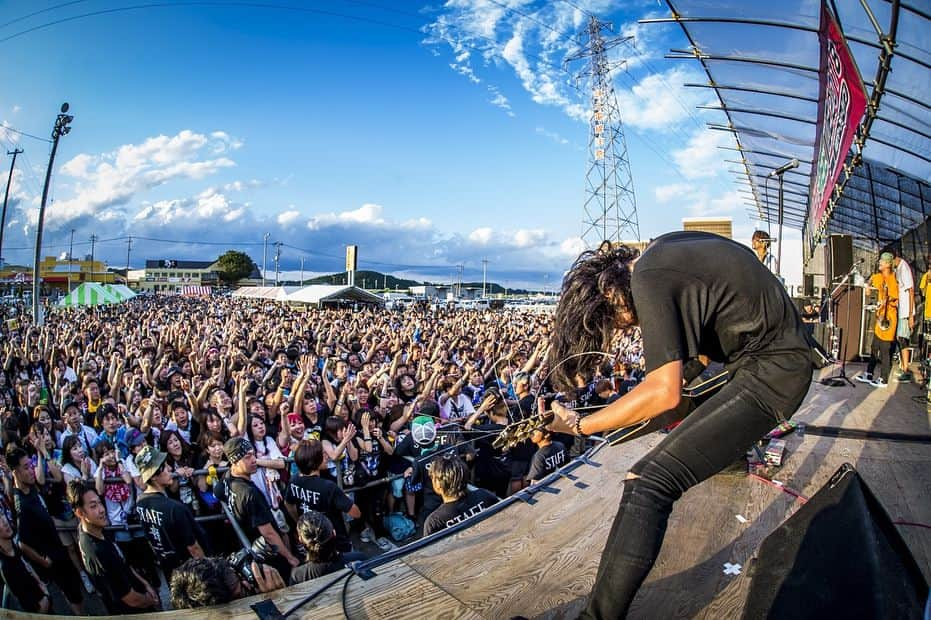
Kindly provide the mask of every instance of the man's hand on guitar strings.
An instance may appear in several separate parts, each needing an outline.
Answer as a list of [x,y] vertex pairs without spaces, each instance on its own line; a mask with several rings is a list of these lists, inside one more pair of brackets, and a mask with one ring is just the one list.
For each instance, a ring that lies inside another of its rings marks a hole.
[[569,409],[557,401],[552,401],[551,408],[554,414],[553,420],[548,426],[550,431],[556,433],[575,434],[575,425],[578,418],[579,414],[571,409]]

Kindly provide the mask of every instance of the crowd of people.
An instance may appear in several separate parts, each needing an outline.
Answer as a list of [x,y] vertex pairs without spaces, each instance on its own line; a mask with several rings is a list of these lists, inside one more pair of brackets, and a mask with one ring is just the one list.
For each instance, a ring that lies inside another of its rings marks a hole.
[[[504,427],[534,413],[537,395],[553,392],[546,382],[550,315],[516,311],[503,312],[360,309],[298,309],[238,299],[149,296],[110,306],[48,312],[43,326],[33,326],[19,307],[0,326],[3,343],[0,378],[0,467],[4,488],[0,498],[0,574],[5,582],[3,606],[37,612],[52,612],[51,584],[58,588],[75,613],[83,613],[87,596],[96,592],[109,614],[223,603],[249,591],[265,591],[317,577],[418,535],[429,535],[473,516],[567,462],[574,438],[541,431],[508,453],[495,448],[492,441]],[[640,380],[639,351],[635,341],[625,343],[590,376],[578,377],[576,394],[566,395],[570,405],[583,410],[611,402]],[[171,585],[170,601],[159,599],[161,580]]]

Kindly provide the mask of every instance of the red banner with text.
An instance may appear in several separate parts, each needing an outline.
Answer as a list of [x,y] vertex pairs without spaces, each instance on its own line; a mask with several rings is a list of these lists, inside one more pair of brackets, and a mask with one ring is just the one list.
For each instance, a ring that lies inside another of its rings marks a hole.
[[814,239],[820,237],[827,213],[828,204],[867,105],[867,96],[857,67],[838,24],[828,7],[826,0],[822,0],[820,32],[820,57],[818,115],[814,160],[812,164],[808,223]]

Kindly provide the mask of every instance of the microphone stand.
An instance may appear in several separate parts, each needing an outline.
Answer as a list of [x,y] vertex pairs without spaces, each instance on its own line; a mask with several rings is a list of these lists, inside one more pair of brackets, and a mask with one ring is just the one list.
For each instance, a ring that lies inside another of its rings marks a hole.
[[846,384],[852,387],[857,387],[846,375],[846,351],[843,345],[846,344],[849,350],[850,298],[852,294],[851,286],[848,281],[856,270],[860,263],[856,263],[843,277],[836,287],[831,292],[828,300],[829,320],[832,331],[832,339],[837,328],[834,324],[834,295],[844,287],[847,286],[847,311],[845,325],[838,340],[838,354],[835,359],[835,364],[840,361],[839,374],[830,376],[823,379],[819,383],[829,387],[842,387]]

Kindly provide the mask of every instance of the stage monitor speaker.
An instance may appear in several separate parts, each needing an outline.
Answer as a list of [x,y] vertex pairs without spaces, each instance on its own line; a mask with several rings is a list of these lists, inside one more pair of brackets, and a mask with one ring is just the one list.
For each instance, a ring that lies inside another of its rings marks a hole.
[[863,318],[864,286],[845,285],[838,288],[832,297],[834,326],[841,330],[842,334],[840,353],[839,358],[848,361],[855,361],[859,359],[861,347],[861,338]]
[[826,247],[826,259],[828,280],[836,285],[853,267],[853,252],[852,237],[849,235],[829,235]]
[[749,587],[742,618],[746,619],[767,618],[791,618],[798,620],[853,617],[866,618],[920,618],[928,595],[928,585],[914,556],[887,512],[854,468],[846,462],[820,490],[762,542],[749,573]]

